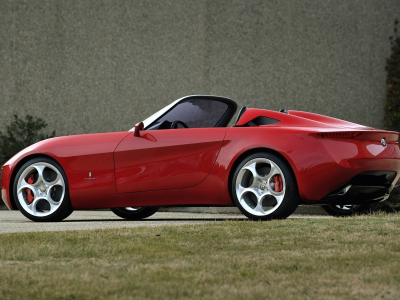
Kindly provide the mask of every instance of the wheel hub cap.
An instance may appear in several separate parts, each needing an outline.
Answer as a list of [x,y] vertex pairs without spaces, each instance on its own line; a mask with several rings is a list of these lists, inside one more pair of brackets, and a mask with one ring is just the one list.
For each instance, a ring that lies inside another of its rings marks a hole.
[[18,179],[17,188],[17,194],[18,200],[24,210],[33,216],[43,217],[47,216],[55,212],[61,205],[64,198],[66,185],[62,175],[58,169],[51,164],[44,162],[38,162],[30,165],[24,170]]
[[244,164],[236,178],[235,186],[237,199],[242,207],[247,211],[253,215],[260,216],[268,215],[275,211],[281,204],[285,196],[286,186],[285,179],[282,171],[276,163],[269,159],[260,157],[251,160]]

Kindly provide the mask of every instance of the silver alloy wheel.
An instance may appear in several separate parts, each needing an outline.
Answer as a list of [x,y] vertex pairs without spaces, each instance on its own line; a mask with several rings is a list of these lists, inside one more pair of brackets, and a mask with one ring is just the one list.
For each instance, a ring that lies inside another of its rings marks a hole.
[[141,209],[143,207],[125,207],[125,210],[130,211],[137,211]]
[[[240,170],[237,176],[235,184],[236,196],[241,206],[249,213],[256,216],[265,216],[270,214],[277,210],[282,203],[285,195],[286,187],[285,178],[281,169],[273,161],[266,158],[256,158],[247,162]],[[281,187],[279,191],[276,191],[275,178],[281,177]]]
[[34,216],[41,217],[45,217],[54,213],[61,205],[64,199],[65,193],[65,183],[62,175],[56,167],[48,163],[42,162],[37,162],[27,167],[22,173],[18,179],[17,188],[17,195],[19,203],[26,212]]
[[353,210],[359,207],[359,205],[335,205],[336,208],[341,210],[348,211]]

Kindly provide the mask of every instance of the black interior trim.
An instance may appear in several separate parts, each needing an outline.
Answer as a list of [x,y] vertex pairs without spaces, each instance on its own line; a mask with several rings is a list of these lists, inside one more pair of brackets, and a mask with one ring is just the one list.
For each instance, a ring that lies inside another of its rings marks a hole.
[[264,116],[259,116],[244,124],[238,127],[252,127],[265,125],[269,125],[279,123],[282,121]]
[[247,107],[245,106],[241,108],[238,114],[235,122],[235,127],[239,121],[241,117],[247,109]]

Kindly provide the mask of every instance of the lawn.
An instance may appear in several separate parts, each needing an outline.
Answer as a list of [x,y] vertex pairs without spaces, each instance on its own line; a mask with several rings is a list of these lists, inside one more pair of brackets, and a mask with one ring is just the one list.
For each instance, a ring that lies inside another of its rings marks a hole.
[[213,299],[400,299],[400,214],[382,214],[331,219],[292,219],[267,222],[227,221],[201,225],[126,228],[88,231],[0,234],[0,299]]

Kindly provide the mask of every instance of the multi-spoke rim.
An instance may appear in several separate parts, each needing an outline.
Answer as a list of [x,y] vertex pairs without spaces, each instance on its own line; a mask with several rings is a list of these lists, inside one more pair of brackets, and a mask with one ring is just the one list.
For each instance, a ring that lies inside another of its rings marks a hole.
[[141,209],[143,207],[125,207],[124,209],[128,211],[137,211]]
[[359,205],[335,205],[336,208],[340,210],[346,211],[350,211],[355,209],[359,207]]
[[29,166],[23,171],[18,180],[17,189],[17,193],[18,201],[25,211],[34,216],[43,217],[50,215],[56,211],[61,205],[64,199],[65,193],[65,183],[62,175],[56,167],[48,163],[42,162],[38,162]]
[[240,204],[245,210],[253,215],[260,216],[268,215],[274,212],[281,204],[284,198],[286,189],[286,184],[284,175],[282,171],[276,163],[266,158],[256,158],[247,162],[240,170],[237,176],[235,184],[236,195]]

